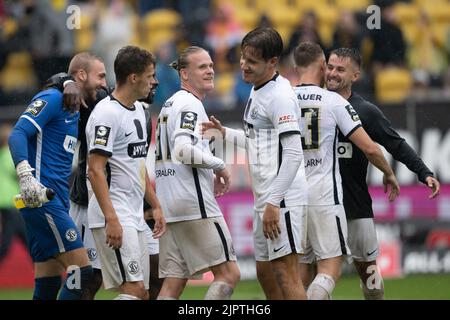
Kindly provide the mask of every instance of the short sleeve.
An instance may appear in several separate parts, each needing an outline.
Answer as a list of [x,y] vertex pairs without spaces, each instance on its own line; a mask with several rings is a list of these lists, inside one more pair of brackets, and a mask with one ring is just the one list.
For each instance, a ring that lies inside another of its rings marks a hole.
[[362,126],[359,116],[355,110],[348,101],[336,94],[335,97],[335,103],[333,103],[332,112],[335,118],[339,128],[343,135],[347,137],[352,133],[358,128]]
[[279,134],[287,133],[292,132],[300,133],[299,122],[300,116],[298,103],[294,97],[286,96],[278,96],[272,100],[270,109],[268,111],[272,113],[269,116],[272,120],[274,127],[278,130]]
[[193,103],[187,104],[179,108],[178,112],[173,120],[174,122],[173,139],[180,134],[185,134],[199,138],[200,131],[199,126],[202,121],[205,112],[200,102],[198,103]]
[[101,110],[105,105],[96,107],[91,115],[90,124],[86,128],[86,136],[88,137],[89,145],[89,153],[98,153],[110,157],[113,153],[113,149],[115,138],[119,129],[119,124],[114,112],[102,112]]
[[44,128],[46,124],[59,115],[62,111],[62,96],[57,90],[53,89],[44,94],[38,96],[33,99],[24,112],[21,117],[29,120],[40,132]]

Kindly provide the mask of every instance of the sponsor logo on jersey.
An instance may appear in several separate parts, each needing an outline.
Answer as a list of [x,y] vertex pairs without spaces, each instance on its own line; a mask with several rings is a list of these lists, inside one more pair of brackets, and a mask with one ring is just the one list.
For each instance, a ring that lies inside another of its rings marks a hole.
[[139,158],[146,157],[147,155],[147,145],[146,141],[141,141],[143,142],[134,143],[130,143],[128,146],[128,155],[132,158]]
[[127,266],[127,269],[130,274],[135,275],[139,272],[139,265],[137,261],[133,260],[129,262]]
[[74,154],[77,142],[77,138],[74,137],[69,135],[66,135],[65,138],[63,145],[64,149],[68,152]]
[[193,112],[182,112],[181,115],[181,121],[180,128],[184,129],[188,129],[194,131],[196,125],[197,119],[197,114]]
[[41,100],[42,99],[38,99],[34,101],[27,107],[26,112],[28,112],[32,114],[33,116],[37,116],[43,109],[47,104],[47,101]]
[[339,142],[338,145],[337,149],[337,153],[339,158],[352,158],[353,150],[352,144],[348,142]]
[[159,170],[155,170],[155,174],[156,178],[168,176],[175,176],[176,173],[174,169],[165,169]]
[[78,236],[76,230],[72,228],[71,228],[66,231],[65,236],[68,241],[72,242],[76,241]]
[[87,251],[88,257],[90,261],[92,261],[96,260],[97,256],[97,252],[95,248],[88,248]]
[[350,105],[349,105],[345,106],[345,107],[347,111],[351,117],[354,122],[355,120],[355,122],[360,120],[359,116],[352,106]]
[[95,136],[94,145],[108,146],[107,145],[111,128],[106,126],[96,126],[95,129]]
[[279,125],[287,123],[295,122],[297,121],[294,115],[282,115],[284,116],[280,116],[278,121],[279,121],[278,123]]
[[322,159],[308,159],[305,164],[305,167],[314,167],[322,164]]

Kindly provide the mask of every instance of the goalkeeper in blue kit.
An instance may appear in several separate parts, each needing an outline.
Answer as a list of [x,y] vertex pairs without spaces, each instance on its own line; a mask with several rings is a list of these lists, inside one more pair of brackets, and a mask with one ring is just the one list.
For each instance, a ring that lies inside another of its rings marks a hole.
[[[52,300],[57,298],[59,290],[59,299],[75,300],[82,298],[84,289],[91,279],[92,269],[78,230],[69,215],[69,180],[75,148],[77,144],[79,112],[72,113],[63,109],[63,94],[55,89],[47,89],[34,96],[31,102],[16,124],[9,138],[9,145],[18,176],[22,198],[26,207],[20,210],[26,224],[28,239],[28,247],[34,264],[35,284],[33,299],[42,300]],[[85,97],[93,96],[97,88],[104,84],[105,67],[101,59],[91,54],[85,52],[74,55],[69,67],[69,72],[76,80],[77,84]],[[46,203],[45,192],[47,188],[55,191],[55,197]],[[62,275],[66,270],[67,278],[61,292]]]

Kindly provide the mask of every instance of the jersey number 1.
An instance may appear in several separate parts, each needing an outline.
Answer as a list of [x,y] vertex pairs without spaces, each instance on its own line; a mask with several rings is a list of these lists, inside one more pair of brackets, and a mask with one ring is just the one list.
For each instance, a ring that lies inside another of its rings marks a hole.
[[157,121],[156,132],[156,141],[155,160],[158,161],[168,160],[171,159],[170,149],[169,149],[167,145],[168,141],[167,128],[167,124],[168,116],[166,115],[162,115],[164,116],[159,117]]

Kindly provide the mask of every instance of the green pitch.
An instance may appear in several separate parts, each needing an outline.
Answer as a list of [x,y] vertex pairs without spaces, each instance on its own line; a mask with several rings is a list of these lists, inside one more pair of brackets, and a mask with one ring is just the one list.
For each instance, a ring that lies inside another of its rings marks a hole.
[[[434,299],[438,300],[443,299],[450,300],[450,274],[440,274],[436,275],[413,275],[398,279],[385,279],[385,299],[391,299],[405,300],[416,299]],[[355,276],[346,276],[340,280],[333,294],[333,299],[338,300],[359,300],[363,298],[359,287],[359,279]],[[234,299],[253,300],[260,300],[265,298],[257,281],[242,281],[238,285],[233,296]],[[32,290],[26,289],[21,290],[0,290],[0,300],[15,300],[20,299],[27,300],[32,298]],[[207,286],[188,286],[182,296],[182,299],[202,299],[207,289]],[[97,299],[113,299],[117,294],[113,292],[109,292],[102,290],[97,294]]]

